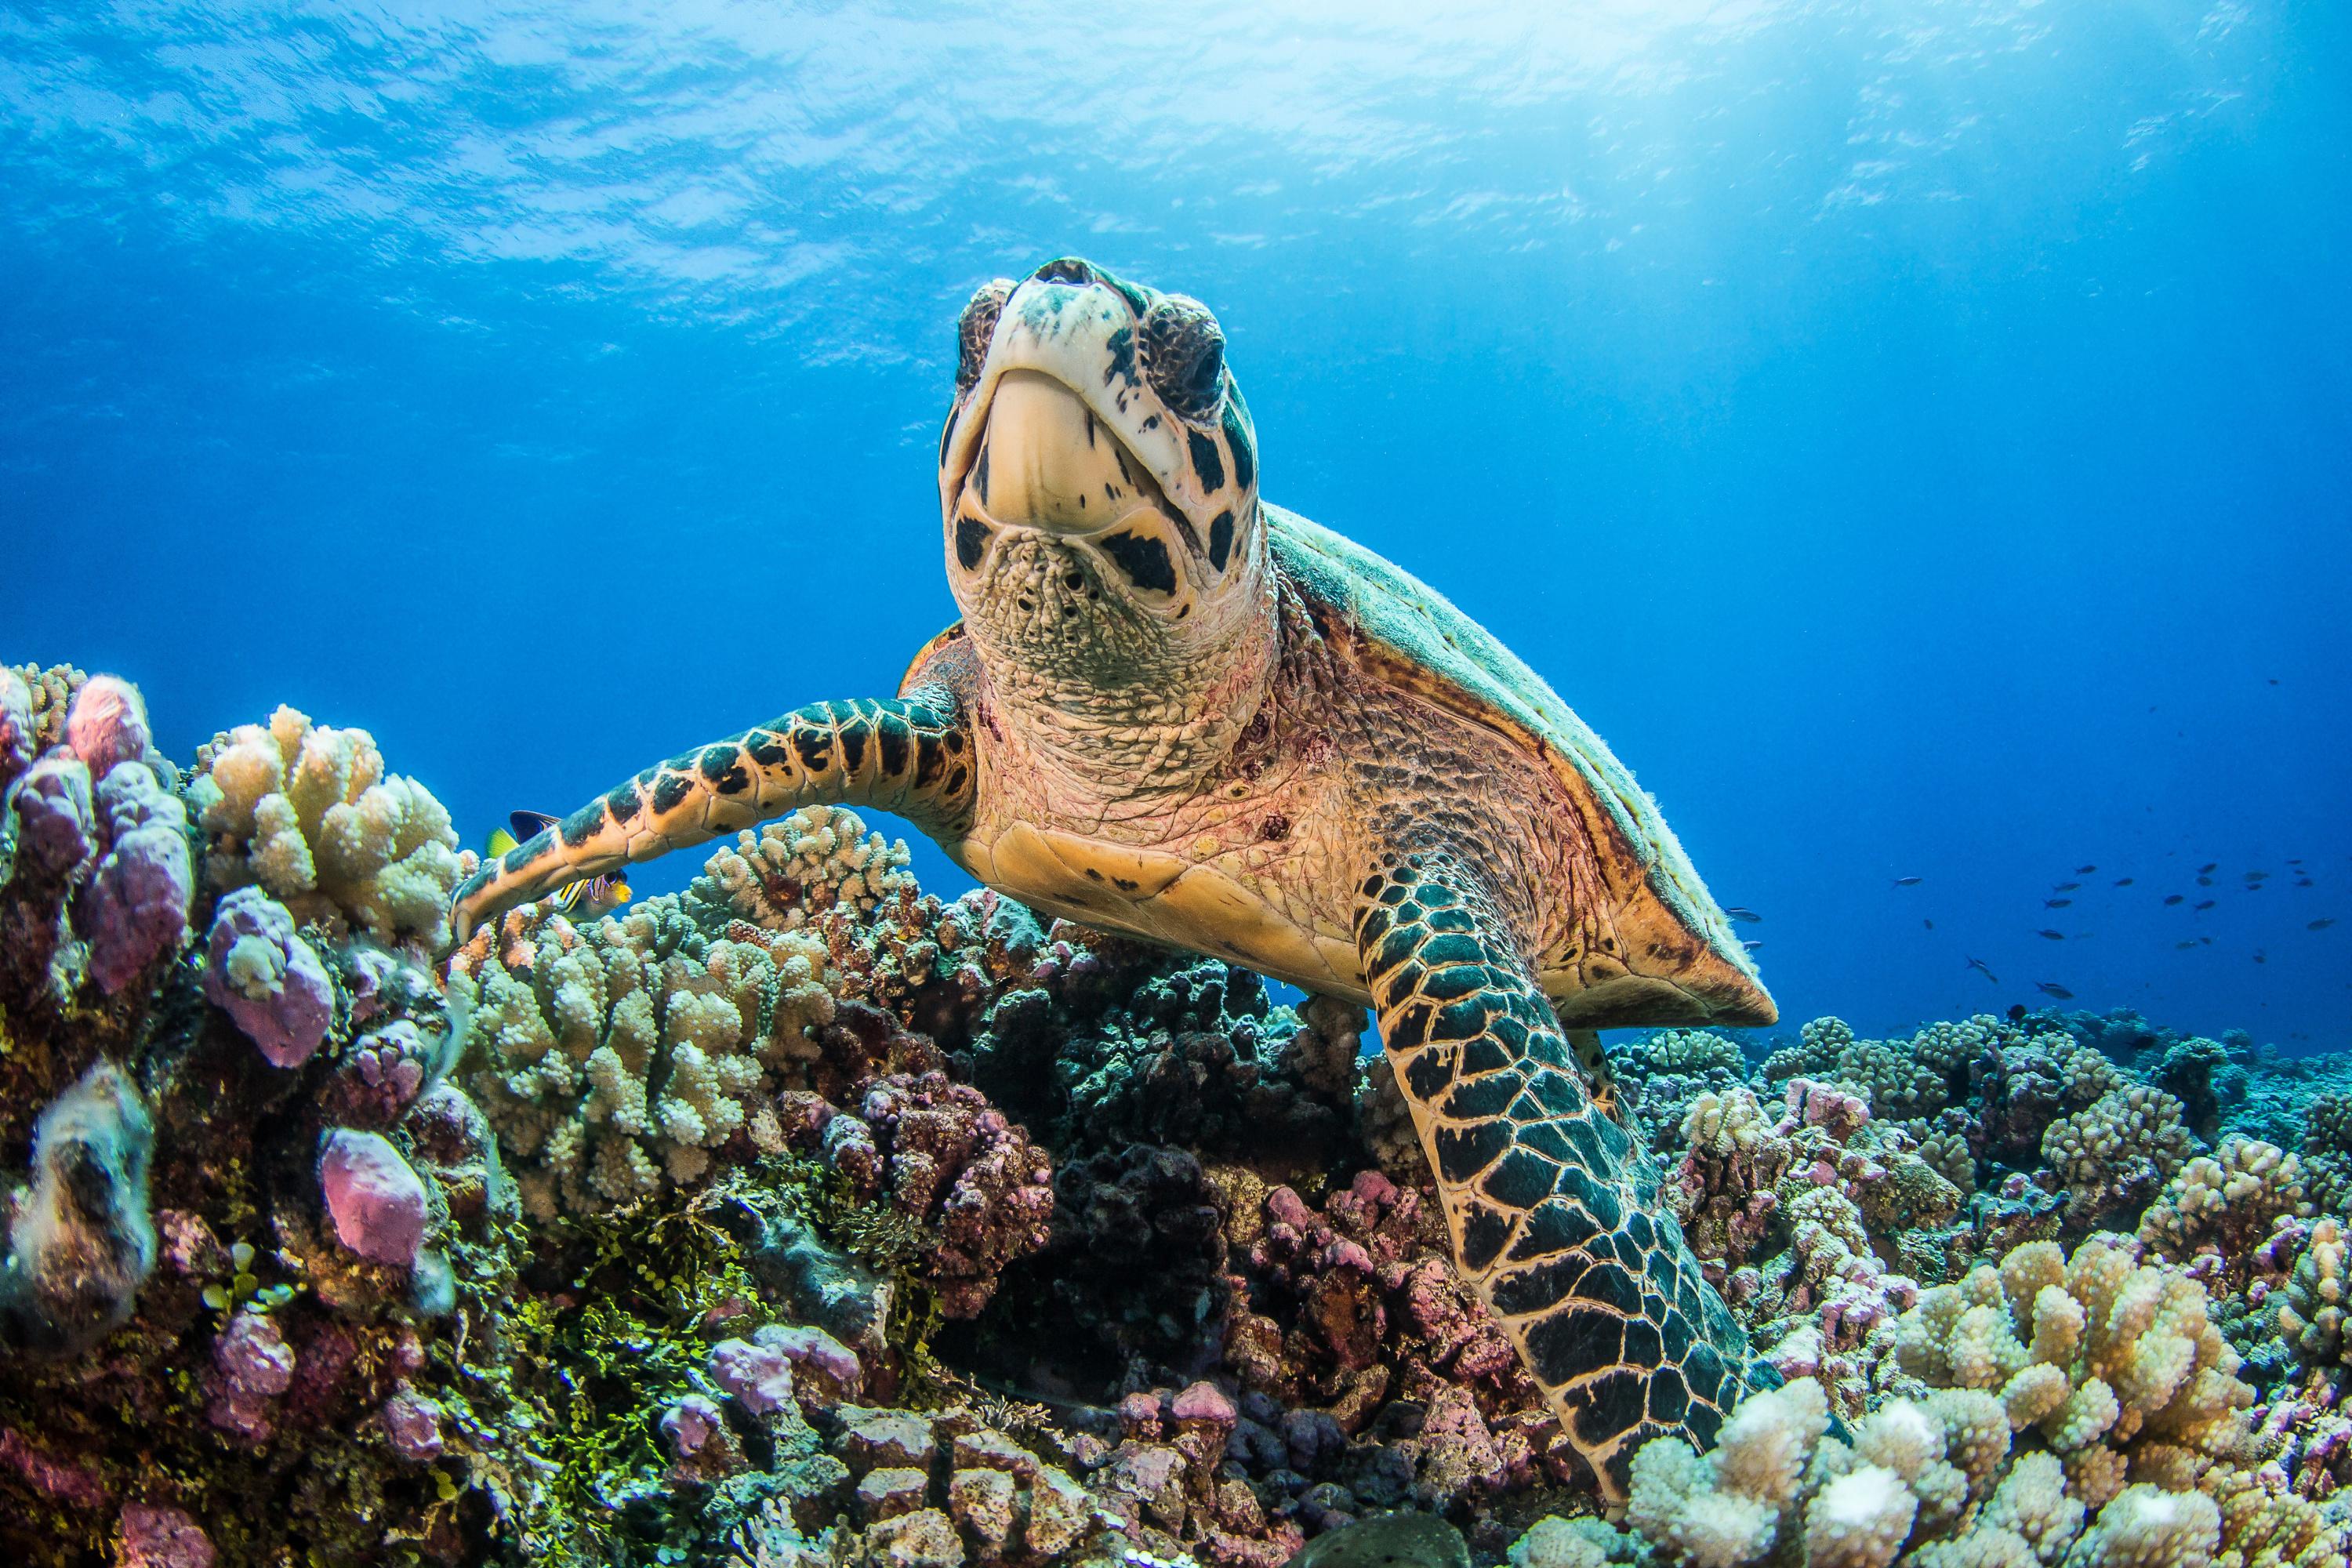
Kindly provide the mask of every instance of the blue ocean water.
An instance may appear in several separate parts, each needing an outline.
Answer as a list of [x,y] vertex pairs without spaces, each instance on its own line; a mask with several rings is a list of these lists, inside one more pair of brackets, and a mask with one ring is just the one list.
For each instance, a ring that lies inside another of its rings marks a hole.
[[[977,282],[1071,252],[1213,305],[1257,418],[1267,495],[1356,536],[1451,595],[1542,670],[1655,792],[1720,899],[1760,911],[1759,959],[1790,1023],[1832,1010],[1870,1029],[2043,1000],[2037,982],[2188,1028],[2340,1047],[2352,973],[2352,684],[2346,679],[2352,442],[2350,27],[2341,7],[2287,4],[1211,4],[1177,7],[628,3],[208,6],[121,3],[0,6],[0,658],[116,669],[140,681],[173,753],[283,702],[376,732],[394,768],[425,780],[476,843],[517,805],[562,811],[646,762],[814,698],[887,691],[914,647],[949,618],[932,467],[961,303]],[[640,876],[650,890],[683,884],[692,855]],[[919,846],[928,886],[960,885],[943,857]]]

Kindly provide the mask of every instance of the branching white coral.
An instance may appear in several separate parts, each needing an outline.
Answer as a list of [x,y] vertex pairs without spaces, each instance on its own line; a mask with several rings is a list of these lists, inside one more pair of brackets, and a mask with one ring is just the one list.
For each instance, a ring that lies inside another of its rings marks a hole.
[[257,883],[303,921],[332,921],[386,942],[432,949],[447,938],[446,908],[459,876],[456,837],[445,808],[421,784],[387,772],[373,738],[364,730],[316,726],[299,711],[281,706],[266,725],[245,725],[204,749],[190,795],[206,839],[205,879],[217,892]]
[[793,930],[815,913],[841,906],[866,914],[914,883],[906,840],[887,841],[877,832],[869,834],[857,814],[835,805],[805,806],[754,832],[741,832],[734,848],[714,852],[692,887],[692,896],[772,931]]
[[530,905],[479,933],[451,960],[451,991],[469,1004],[477,1059],[468,1081],[513,1161],[525,1206],[537,1216],[610,1207],[705,1175],[712,1152],[741,1132],[761,1147],[781,1147],[781,1131],[760,1106],[778,1068],[815,1054],[814,1033],[833,1015],[822,946],[804,938],[778,936],[762,945],[705,938],[669,896],[647,900],[626,915],[583,927]]

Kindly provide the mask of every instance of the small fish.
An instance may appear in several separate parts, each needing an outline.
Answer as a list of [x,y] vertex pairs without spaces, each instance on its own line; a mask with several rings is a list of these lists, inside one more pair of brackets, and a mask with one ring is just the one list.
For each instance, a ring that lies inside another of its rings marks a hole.
[[1748,952],[1759,950],[1765,943],[1760,940],[1742,941],[1742,947]]
[[2076,868],[2076,875],[2085,876],[2095,873],[2097,869],[2096,865],[2087,865]]
[[2303,863],[2302,858],[2298,857],[2289,857],[2284,859],[2284,864],[2300,867]]
[[1970,956],[1967,961],[1967,966],[1984,974],[1988,980],[1996,984],[2000,984],[1999,979],[1983,960]]
[[2054,941],[2061,941],[2065,940],[2064,933],[2051,929],[2042,929],[2035,933],[2045,939]]
[[2200,901],[2194,906],[2195,910],[2200,912],[2216,907],[2216,900],[2209,900]]
[[1919,876],[1906,876],[1897,878],[1893,879],[1893,885],[1896,887],[1907,887],[1916,885],[1923,881],[1923,878]]
[[2209,875],[2218,868],[2218,863],[2209,863],[2198,868],[2200,875]]
[[2212,938],[2210,936],[2202,936],[2199,940],[2200,945],[2212,945]]
[[2166,897],[2163,901],[2165,905],[2169,906],[2178,905],[2185,901],[2185,895],[2174,894]]
[[2266,879],[2271,876],[2267,870],[2251,869],[2244,873],[2244,879],[2250,882],[2256,882]]
[[2298,878],[2294,885],[2300,888],[2308,888],[2315,886],[2315,882],[2308,877]]
[[2134,878],[2126,877],[2115,880],[2111,885],[2115,887],[2128,887],[2134,885]]
[[2266,956],[2260,951],[2256,951],[2252,956],[2252,962],[2258,964],[2266,964]]
[[1923,918],[1923,926],[1928,930],[1934,930],[1934,923],[1932,919],[1927,919]]
[[2209,887],[2212,886],[2212,879],[2210,876],[2200,875],[2196,878],[2197,886]]
[[2067,882],[2053,886],[2053,891],[2063,893],[2078,890],[2083,885],[2079,882]]
[[1762,917],[1758,913],[1743,907],[1734,906],[1724,909],[1724,913],[1733,921],[1749,923],[1761,922]]
[[2070,907],[2073,900],[2065,898],[2058,899],[2045,899],[2043,902],[2045,909],[2061,909]]
[[[627,903],[633,895],[624,873],[615,871],[568,883],[552,894],[554,909],[579,921],[597,919]],[[490,857],[502,855],[541,833],[558,826],[558,818],[540,813],[517,811],[510,814],[511,830],[494,830],[488,843]]]
[[2176,950],[2189,950],[2200,945],[2200,942],[2192,939],[2175,942]]
[[2072,999],[2074,994],[2057,984],[2049,982],[2037,983],[2036,989],[2057,999],[2065,1000]]
[[2318,931],[2326,929],[2336,923],[2335,917],[2325,917],[2307,922],[2306,930]]

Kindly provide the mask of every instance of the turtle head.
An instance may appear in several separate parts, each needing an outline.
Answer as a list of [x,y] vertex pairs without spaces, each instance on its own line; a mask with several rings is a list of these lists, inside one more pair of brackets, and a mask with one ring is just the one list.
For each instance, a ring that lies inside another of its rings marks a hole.
[[1025,280],[995,279],[976,291],[961,314],[956,395],[942,439],[940,480],[948,571],[954,595],[977,639],[1032,665],[1066,662],[1096,679],[1161,680],[1170,667],[1195,663],[1245,634],[1269,609],[1252,420],[1225,360],[1223,329],[1199,301],[1133,285],[1076,258],[1050,261]]

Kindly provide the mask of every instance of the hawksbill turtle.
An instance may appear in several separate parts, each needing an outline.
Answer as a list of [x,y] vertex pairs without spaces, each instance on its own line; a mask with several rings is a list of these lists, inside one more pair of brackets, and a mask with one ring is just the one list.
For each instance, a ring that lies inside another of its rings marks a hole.
[[1459,1267],[1507,1331],[1606,1499],[1622,1500],[1634,1447],[1677,1431],[1706,1447],[1739,1394],[1780,1380],[1759,1362],[1661,1203],[1656,1163],[1596,1098],[1599,1026],[1773,1022],[1775,1005],[1651,798],[1541,678],[1433,590],[1344,537],[1260,499],[1255,429],[1209,309],[1068,258],[979,289],[961,315],[958,376],[937,465],[947,574],[962,617],[918,652],[893,698],[818,702],[649,767],[479,869],[455,895],[457,939],[520,900],[815,803],[861,804],[910,819],[977,879],[1040,910],[1229,960],[1306,989],[1370,1005],[1440,1191]]

